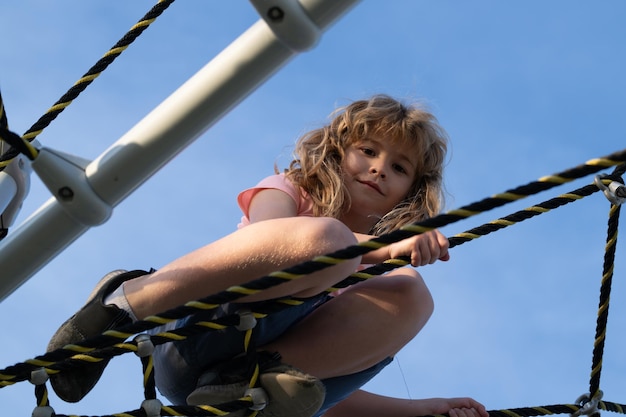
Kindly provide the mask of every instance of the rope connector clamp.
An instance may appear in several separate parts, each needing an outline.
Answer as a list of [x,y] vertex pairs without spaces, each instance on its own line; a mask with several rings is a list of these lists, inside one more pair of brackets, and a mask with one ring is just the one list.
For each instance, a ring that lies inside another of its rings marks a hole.
[[598,407],[603,396],[603,392],[599,389],[596,394],[590,399],[588,394],[581,395],[576,401],[576,405],[580,405],[581,408],[574,413],[571,414],[572,417],[578,417],[582,415],[590,415],[594,414],[598,412]]
[[55,415],[55,412],[53,408],[49,406],[36,406],[32,413],[32,417],[51,417]]
[[30,380],[29,380],[32,384],[37,386],[45,384],[48,381],[49,377],[48,373],[46,372],[45,368],[42,367],[40,368],[32,371],[31,373]]
[[263,410],[267,406],[269,402],[269,398],[265,390],[260,387],[254,388],[248,388],[243,396],[248,396],[252,398],[253,405],[248,408],[255,411]]
[[235,326],[237,330],[242,331],[246,331],[252,329],[257,325],[257,321],[252,312],[247,310],[243,310],[237,312],[240,318],[239,324]]
[[142,402],[141,407],[145,412],[147,417],[161,417],[162,402],[157,399],[147,399]]
[[140,357],[146,357],[152,355],[154,351],[155,347],[151,339],[151,336],[147,334],[138,334],[134,339],[137,345],[137,350],[135,354]]
[[596,185],[603,192],[606,197],[612,204],[616,205],[620,205],[626,201],[626,186],[618,181],[613,181],[607,186],[602,182],[603,176],[596,176],[594,181]]

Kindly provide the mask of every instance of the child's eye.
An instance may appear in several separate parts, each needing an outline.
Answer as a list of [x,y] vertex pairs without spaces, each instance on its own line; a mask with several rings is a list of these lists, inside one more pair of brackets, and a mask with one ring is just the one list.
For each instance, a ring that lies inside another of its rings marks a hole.
[[373,156],[375,155],[375,151],[372,148],[362,147],[361,150],[364,154],[369,156]]
[[407,174],[407,170],[401,165],[398,164],[394,164],[393,167],[396,171],[401,173],[403,174]]

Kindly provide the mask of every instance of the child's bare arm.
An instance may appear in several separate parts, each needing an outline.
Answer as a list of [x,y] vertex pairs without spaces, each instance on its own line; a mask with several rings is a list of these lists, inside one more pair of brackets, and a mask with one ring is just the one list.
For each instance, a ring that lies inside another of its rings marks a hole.
[[[403,256],[410,257],[411,261],[411,265],[416,267],[434,263],[438,260],[445,261],[449,260],[449,243],[447,238],[437,230],[433,230],[428,232],[402,240],[371,252],[363,256],[362,263],[379,263],[392,258],[397,258]],[[373,236],[354,233],[359,242],[371,239]]]
[[277,189],[265,189],[257,193],[251,201],[248,215],[251,223],[275,218],[292,217],[297,215],[296,205],[292,198],[286,193]]

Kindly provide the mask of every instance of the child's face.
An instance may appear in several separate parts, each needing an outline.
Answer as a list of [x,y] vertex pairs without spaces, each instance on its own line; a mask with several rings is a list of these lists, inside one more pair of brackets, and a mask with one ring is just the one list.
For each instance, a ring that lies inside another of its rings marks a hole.
[[370,227],[399,203],[406,198],[415,178],[417,163],[416,158],[411,148],[393,143],[387,139],[369,138],[354,143],[347,148],[342,165],[344,180],[352,202],[350,210],[346,215],[347,223],[354,221],[371,223]]

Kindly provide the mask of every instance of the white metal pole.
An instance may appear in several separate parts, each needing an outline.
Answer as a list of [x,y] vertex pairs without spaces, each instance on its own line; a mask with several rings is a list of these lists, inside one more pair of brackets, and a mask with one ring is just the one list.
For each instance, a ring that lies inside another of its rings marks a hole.
[[4,213],[5,209],[9,208],[9,205],[13,200],[17,193],[17,185],[15,180],[11,176],[4,172],[0,172],[0,214]]
[[[255,4],[261,13],[264,9],[270,16],[257,22],[102,154],[84,169],[85,180],[104,205],[116,206],[146,180],[211,126],[280,68],[301,49],[313,46],[302,43],[302,39],[311,39],[311,24],[323,31],[359,0],[352,0],[281,0],[260,2],[265,9]],[[72,215],[71,206],[53,197],[0,243],[0,301],[4,299],[93,225],[78,216]],[[302,25],[290,19],[311,19],[308,25]],[[301,7],[305,13],[290,13],[295,7]],[[305,27],[306,33],[298,33],[298,28]]]

